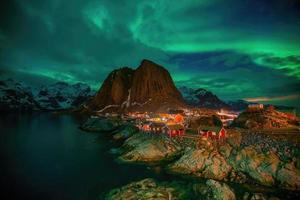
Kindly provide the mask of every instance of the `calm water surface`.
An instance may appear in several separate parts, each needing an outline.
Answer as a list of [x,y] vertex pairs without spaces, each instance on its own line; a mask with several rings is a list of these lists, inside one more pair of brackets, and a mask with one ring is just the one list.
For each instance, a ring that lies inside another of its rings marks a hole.
[[164,174],[155,173],[149,170],[145,166],[120,164],[114,161],[115,156],[108,152],[114,144],[103,134],[96,134],[83,132],[77,128],[82,120],[71,116],[61,116],[45,114],[17,115],[0,115],[0,172],[1,188],[0,199],[76,199],[80,200],[85,199],[97,199],[98,195],[106,192],[111,189],[128,183],[134,181],[149,177],[157,178],[161,180],[166,178]]

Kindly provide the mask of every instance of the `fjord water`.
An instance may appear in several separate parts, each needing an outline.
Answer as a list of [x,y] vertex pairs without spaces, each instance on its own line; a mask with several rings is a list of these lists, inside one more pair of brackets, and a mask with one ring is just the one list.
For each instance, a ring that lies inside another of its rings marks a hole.
[[0,156],[1,161],[0,168],[0,172],[1,188],[0,199],[70,199],[74,200],[91,199],[96,199],[100,194],[108,191],[113,188],[138,180],[149,177],[160,179],[164,179],[164,175],[149,170],[144,166],[119,164],[114,159],[115,156],[110,153],[111,146],[116,145],[103,134],[87,133],[82,131],[77,127],[83,120],[67,115],[55,115],[47,113],[37,114],[9,115],[0,115]]

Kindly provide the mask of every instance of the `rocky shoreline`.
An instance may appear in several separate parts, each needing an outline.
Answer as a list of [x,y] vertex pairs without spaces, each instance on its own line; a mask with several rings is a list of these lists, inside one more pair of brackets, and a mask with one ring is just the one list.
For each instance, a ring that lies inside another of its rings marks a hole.
[[[254,184],[278,189],[293,193],[299,198],[300,196],[300,189],[299,148],[298,144],[292,144],[293,152],[291,150],[276,148],[276,141],[272,140],[273,144],[268,144],[267,140],[263,140],[264,146],[258,141],[254,143],[250,141],[244,141],[251,138],[236,130],[230,130],[227,139],[222,143],[218,144],[202,139],[196,141],[182,138],[170,138],[166,136],[140,132],[131,124],[105,118],[90,118],[87,122],[82,125],[80,129],[96,132],[106,132],[113,138],[122,142],[117,152],[118,161],[129,163],[143,163],[162,166],[167,173],[198,179],[207,179],[206,183],[200,187],[207,188],[198,193],[191,192],[192,185],[182,190],[186,191],[190,191],[190,195],[198,196],[204,199],[270,199],[271,195],[251,193],[240,195],[237,198],[234,191],[228,184],[232,183],[237,184]],[[167,183],[155,183],[155,180],[149,180],[147,179],[140,182],[132,183],[121,188],[114,190],[107,195],[107,199],[120,199],[135,195],[141,198],[137,199],[169,199],[171,194],[173,199],[192,199],[184,196],[185,192],[178,194],[172,192]],[[139,190],[137,185],[143,185],[143,183],[147,183],[144,189]],[[159,195],[154,197],[153,194]]]

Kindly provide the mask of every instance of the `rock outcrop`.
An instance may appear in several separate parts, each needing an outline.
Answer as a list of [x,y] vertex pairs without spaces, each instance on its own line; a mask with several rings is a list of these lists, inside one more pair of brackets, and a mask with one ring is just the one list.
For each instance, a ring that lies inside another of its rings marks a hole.
[[119,200],[130,199],[147,200],[151,199],[164,200],[170,200],[168,199],[180,200],[189,199],[193,196],[189,192],[188,188],[175,182],[173,183],[157,183],[154,179],[148,178],[137,182],[133,182],[120,188],[117,188],[110,191],[105,197],[106,200]]
[[169,173],[195,177],[211,179],[223,181],[228,181],[244,183],[248,180],[251,182],[254,181],[262,185],[269,186],[274,186],[289,189],[298,190],[300,183],[300,171],[296,166],[296,162],[288,163],[280,159],[279,155],[270,149],[264,153],[261,151],[260,144],[255,145],[245,145],[246,142],[242,140],[242,135],[238,132],[233,130],[228,132],[228,137],[224,143],[219,145],[206,141],[199,143],[198,147],[190,147],[184,146],[179,141],[162,136],[140,133],[134,134],[126,140],[121,149],[120,160],[127,162],[145,162],[150,163],[154,162],[169,161],[166,169]]
[[264,185],[270,186],[275,184],[276,175],[278,167],[280,163],[280,161],[277,155],[273,153],[272,152],[268,155],[261,154],[257,152],[256,151],[254,147],[249,146],[247,147],[246,147],[240,151],[235,155],[233,160],[230,160],[231,165],[233,166],[236,171],[240,171],[245,173],[258,182]]
[[116,130],[122,125],[121,121],[115,120],[115,121],[104,118],[89,118],[79,127],[83,130],[93,132],[111,132]]
[[[91,118],[81,127],[86,130],[102,132],[109,131],[111,136],[116,139],[125,140],[122,146],[115,151],[120,161],[132,163],[144,163],[164,165],[167,172],[174,174],[198,178],[204,178],[227,182],[246,183],[257,183],[261,185],[291,190],[300,190],[299,149],[299,144],[288,144],[278,140],[265,139],[261,134],[258,140],[252,138],[256,136],[253,133],[241,132],[236,129],[228,129],[226,140],[218,143],[202,137],[198,142],[186,142],[192,140],[179,137],[170,138],[162,134],[156,134],[140,132],[132,124],[122,124],[117,120],[113,121],[105,118]],[[284,149],[277,145],[277,143],[284,144]]]
[[123,125],[123,127],[116,131],[116,132],[113,136],[114,139],[117,140],[123,140],[127,139],[135,134],[139,132],[139,129],[135,126],[131,124],[127,124],[127,123]]
[[125,68],[118,69],[111,72],[105,80],[102,85],[100,89],[95,96],[88,105],[89,108],[93,110],[98,110],[105,109],[102,111],[119,110],[122,106],[126,106],[126,101],[129,95],[129,89],[131,88],[134,71],[133,69],[127,67],[123,67]]
[[300,170],[295,168],[295,167],[294,163],[289,163],[285,165],[280,169],[278,169],[276,176],[277,180],[279,181],[281,186],[284,188],[291,189],[295,189],[300,190]]
[[[134,74],[131,90],[131,101],[133,105],[131,105],[134,110],[138,109],[144,110],[144,108],[151,111],[158,110],[166,110],[169,108],[176,108],[184,105],[184,101],[181,94],[175,86],[171,77],[168,71],[164,68],[155,63],[148,60],[143,60],[140,66],[136,70]],[[137,104],[143,104],[146,103],[145,106],[140,106]]]
[[247,110],[243,112],[233,121],[232,125],[233,127],[237,127],[251,129],[259,129],[280,128],[284,128],[292,126],[297,124],[298,119],[285,113],[280,112],[275,110],[263,109],[262,110],[258,110],[250,111],[252,110]]
[[207,180],[206,184],[208,187],[206,190],[202,191],[204,197],[206,197],[203,199],[211,200],[209,199],[218,200],[235,200],[236,198],[236,196],[233,190],[225,183],[221,183],[217,181],[213,180]]
[[115,111],[115,112],[132,111],[166,111],[169,109],[177,108],[185,106],[184,101],[180,93],[175,86],[169,72],[161,66],[149,60],[143,60],[138,68],[135,70],[128,68],[123,68],[115,70],[108,75],[96,96],[87,106],[90,111],[96,111],[99,113],[103,113]]
[[169,165],[168,170],[174,173],[189,175],[205,178],[219,180],[224,180],[228,175],[231,170],[231,167],[220,153],[216,151],[209,151],[205,149],[188,149],[180,159],[173,163]]
[[215,200],[235,200],[236,196],[232,188],[230,188],[227,184],[212,180],[209,180],[204,183],[190,183],[171,181],[173,182],[158,182],[151,178],[147,178],[140,181],[130,183],[126,185],[119,188],[114,189],[110,191],[106,194],[105,199],[110,200],[136,199],[143,200],[153,199],[162,200],[168,200],[172,199],[177,200],[196,199]]
[[123,154],[118,158],[122,161],[129,162],[159,162],[171,159],[179,154],[181,149],[179,145],[175,142],[171,140],[167,137],[161,136],[156,136],[144,134],[140,133],[141,134],[136,134],[126,140],[121,148]]

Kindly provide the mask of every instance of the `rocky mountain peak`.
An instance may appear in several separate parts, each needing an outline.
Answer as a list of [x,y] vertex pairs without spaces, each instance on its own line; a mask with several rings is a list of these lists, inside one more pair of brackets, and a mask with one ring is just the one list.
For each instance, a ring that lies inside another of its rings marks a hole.
[[110,73],[103,83],[99,91],[88,107],[92,110],[97,110],[103,112],[108,112],[112,108],[117,111],[128,110],[156,110],[163,106],[170,107],[175,107],[184,105],[182,96],[175,86],[169,72],[163,67],[149,60],[144,59],[136,70],[127,67],[116,70]]
[[110,105],[113,106],[118,106],[122,104],[126,99],[129,94],[129,90],[131,86],[133,74],[134,74],[134,70],[128,67],[124,67],[112,71],[107,77],[104,81],[98,92],[89,105],[90,109],[98,109],[103,108]]
[[153,98],[157,98],[157,96],[164,97],[172,96],[178,98],[178,99],[182,98],[181,95],[175,86],[171,77],[169,73],[166,69],[159,65],[153,62],[147,60],[143,60],[140,66],[136,70],[134,75],[132,89],[131,88],[132,96],[132,101],[143,102],[147,101],[150,97]]

